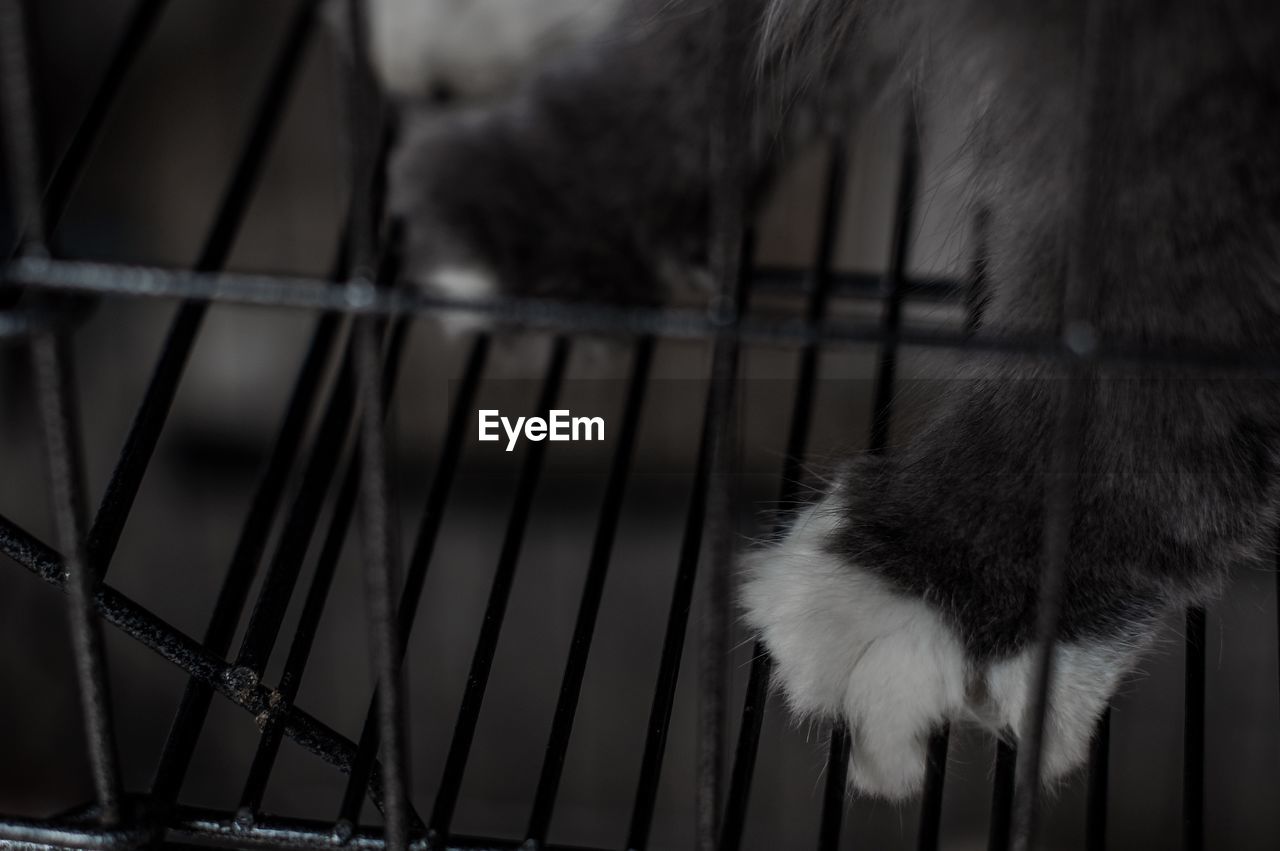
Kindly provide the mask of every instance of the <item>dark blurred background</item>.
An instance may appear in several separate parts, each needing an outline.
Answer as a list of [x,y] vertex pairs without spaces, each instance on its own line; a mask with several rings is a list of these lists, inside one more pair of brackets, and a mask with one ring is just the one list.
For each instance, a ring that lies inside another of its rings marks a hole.
[[[293,4],[279,0],[173,0],[129,78],[57,236],[64,256],[184,267],[196,258]],[[202,634],[315,317],[297,311],[218,306],[212,308],[112,567],[111,583],[191,636]],[[622,844],[633,799],[697,445],[710,352],[700,343],[662,343],[660,347],[551,839],[610,848]],[[462,833],[516,837],[524,830],[577,608],[613,443],[550,447],[454,827]],[[431,808],[524,452],[468,440],[431,568],[408,658],[414,800],[421,811]],[[1209,848],[1273,848],[1280,833],[1276,608],[1272,573],[1242,570],[1230,593],[1210,612],[1206,802]],[[0,813],[48,816],[91,798],[62,600],[58,592],[0,556]],[[318,33],[228,267],[321,276],[333,262],[344,196],[334,50]],[[1182,679],[1180,623],[1174,623],[1164,645],[1116,701],[1112,743],[1111,847],[1175,847],[1180,831]],[[174,310],[170,301],[103,299],[74,339],[91,505],[100,497]],[[80,119],[130,7],[128,0],[30,1],[45,166],[55,163]],[[414,324],[393,408],[402,551],[411,546],[467,340],[445,337],[431,320]],[[816,842],[826,731],[792,725],[776,702],[769,705],[752,799],[747,845],[760,849],[810,847]],[[776,498],[798,357],[790,350],[755,348],[745,354],[738,498],[742,547],[766,531]],[[353,530],[297,703],[352,739],[357,737],[370,693],[357,536]],[[108,626],[106,631],[117,727],[128,788],[146,790],[185,681],[180,671]],[[849,141],[853,164],[837,262],[840,269],[878,272],[885,266],[898,158],[897,115],[890,107]],[[23,347],[0,342],[0,514],[52,540],[39,439]],[[950,169],[960,145],[944,110],[932,110],[911,265],[912,274],[962,277],[967,266],[962,192]],[[830,452],[866,444],[876,351],[848,346],[824,354],[811,444],[815,482]],[[652,842],[654,849],[692,847],[697,625],[685,652]],[[759,220],[758,262],[804,267],[813,253],[825,155],[819,149],[798,158]],[[218,698],[181,797],[186,803],[234,810],[259,733],[251,717]],[[983,848],[990,802],[993,742],[968,730],[953,738],[944,806],[943,848]],[[265,802],[270,812],[328,820],[336,814],[345,776],[287,741]],[[562,407],[616,422],[630,360],[626,344],[594,341],[575,346]],[[526,335],[498,345],[479,406],[529,414],[549,341]],[[856,800],[847,808],[846,848],[913,848],[917,808]],[[903,352],[895,443],[927,412],[948,355]],[[1075,778],[1052,799],[1044,847],[1079,848],[1084,833],[1083,778]],[[912,302],[911,320],[954,325],[961,315],[954,306]],[[751,644],[743,634],[733,660],[734,706],[741,707]],[[802,303],[795,293],[757,299],[755,310],[795,313]],[[874,317],[879,302],[846,298],[834,310]],[[274,683],[285,655],[279,651],[264,680]],[[295,604],[283,627],[287,638],[298,614]],[[7,206],[2,231],[14,230]]]

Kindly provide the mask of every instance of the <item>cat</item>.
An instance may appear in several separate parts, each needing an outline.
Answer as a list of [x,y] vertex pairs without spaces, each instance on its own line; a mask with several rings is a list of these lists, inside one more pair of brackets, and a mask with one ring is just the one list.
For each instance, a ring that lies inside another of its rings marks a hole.
[[[762,192],[779,160],[823,126],[841,125],[881,97],[947,99],[970,118],[965,166],[975,209],[987,210],[986,299],[979,335],[1059,335],[1157,349],[1278,349],[1280,320],[1280,6],[1259,0],[749,0],[752,48],[740,71],[760,103],[756,133],[744,139],[752,192]],[[774,659],[775,684],[797,717],[847,722],[851,731],[850,784],[863,793],[900,800],[921,789],[929,734],[948,721],[973,721],[1015,742],[1026,724],[1051,457],[1066,371],[1058,361],[965,353],[931,424],[907,444],[884,454],[848,457],[824,495],[775,540],[742,557],[741,610]],[[707,161],[708,3],[702,0],[618,0],[578,39],[513,82],[505,98],[444,113],[413,102],[391,168],[392,207],[408,226],[408,276],[427,286],[469,298],[504,293],[657,305],[700,278],[711,182]],[[1280,385],[1261,377],[1108,363],[1079,385],[1085,416],[1065,567],[1065,597],[1045,734],[1042,780],[1050,784],[1082,764],[1099,715],[1171,609],[1212,599],[1235,564],[1264,558],[1274,547]],[[1084,291],[1078,316],[1063,313],[1066,294]]]

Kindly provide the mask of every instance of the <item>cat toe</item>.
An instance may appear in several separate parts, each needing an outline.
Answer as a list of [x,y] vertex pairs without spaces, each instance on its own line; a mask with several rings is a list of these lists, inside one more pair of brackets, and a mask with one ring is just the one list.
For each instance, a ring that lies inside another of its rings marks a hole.
[[747,623],[757,631],[775,662],[775,682],[796,717],[846,721],[853,737],[850,781],[855,790],[898,800],[917,792],[923,782],[927,741],[932,731],[963,708],[967,665],[961,642],[936,611],[923,600],[899,592],[880,577],[830,552],[825,544],[840,520],[836,501],[830,497],[801,516],[781,540],[746,557],[741,598]]
[[[1061,779],[1086,761],[1099,718],[1124,677],[1149,641],[1144,635],[1136,633],[1121,639],[1058,643],[1054,649],[1053,676],[1044,728],[1041,776],[1042,782],[1051,783]],[[992,664],[985,670],[985,688],[981,696],[969,700],[971,715],[993,732],[1017,740],[1025,729],[1030,708],[1033,669],[1039,656],[1039,648],[1033,646],[1010,658]]]

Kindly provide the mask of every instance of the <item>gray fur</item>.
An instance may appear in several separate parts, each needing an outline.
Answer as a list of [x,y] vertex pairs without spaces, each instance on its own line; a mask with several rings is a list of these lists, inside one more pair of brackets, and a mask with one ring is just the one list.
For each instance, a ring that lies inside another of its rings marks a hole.
[[[759,102],[862,106],[885,92],[951,99],[971,117],[970,180],[975,204],[990,212],[985,265],[989,298],[979,334],[1059,334],[1073,225],[1085,186],[1102,187],[1101,201],[1089,222],[1094,248],[1077,271],[1091,282],[1088,320],[1106,341],[1140,346],[1280,349],[1280,6],[1267,0],[1113,0],[1122,48],[1106,82],[1116,107],[1102,131],[1107,142],[1086,180],[1078,142],[1090,106],[1083,94],[1087,2],[1072,0],[761,0],[758,64],[742,71],[761,87]],[[409,134],[397,159],[398,207],[408,218],[417,268],[463,259],[494,268],[509,291],[653,302],[663,297],[669,269],[699,261],[707,213],[705,15],[688,3],[635,3],[634,10],[663,10],[652,29],[624,20],[617,43],[593,47],[548,70],[505,106]],[[1084,390],[1088,411],[1068,561],[1064,639],[1136,647],[1167,607],[1209,600],[1233,565],[1269,554],[1275,530],[1277,436],[1280,432],[1280,386],[1269,380],[1136,367],[1105,369]],[[909,445],[886,456],[850,460],[841,478],[842,521],[826,550],[931,605],[954,629],[973,663],[992,663],[1025,651],[1032,639],[1052,430],[1064,372],[1046,361],[965,356],[937,420]],[[765,108],[751,151],[758,185],[765,183],[773,141],[802,113]]]

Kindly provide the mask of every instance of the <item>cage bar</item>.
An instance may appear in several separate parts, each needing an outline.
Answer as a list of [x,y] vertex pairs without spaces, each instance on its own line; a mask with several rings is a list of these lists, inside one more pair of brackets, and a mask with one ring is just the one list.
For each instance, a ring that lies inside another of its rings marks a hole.
[[[429,825],[433,841],[445,841],[449,834],[485,692],[519,558],[524,535],[546,452],[547,441],[532,443],[527,451],[516,487],[514,500],[485,612]],[[571,344],[566,337],[556,337],[552,343],[548,364],[535,409],[541,411],[552,410],[561,389]]]
[[615,450],[601,504],[598,523],[568,655],[525,837],[534,849],[545,847],[575,719],[583,680],[607,577],[645,398],[654,345],[652,337],[643,337],[633,345],[632,364]]
[[[180,306],[163,345],[162,351],[128,434],[90,530],[87,545],[89,562],[99,579],[104,578],[162,430],[208,305],[204,300],[187,300]],[[198,273],[214,273],[223,268],[258,183],[270,146],[282,121],[285,106],[310,40],[318,0],[300,0],[253,116],[249,132],[194,269]]]
[[1183,851],[1200,851],[1205,847],[1204,830],[1204,781],[1206,646],[1206,611],[1202,606],[1188,608],[1185,618],[1185,662],[1182,811],[1183,831]]
[[[406,577],[399,610],[401,654],[405,653],[416,615],[437,535],[462,451],[462,440],[487,359],[491,337],[482,333],[473,343],[463,373],[422,517]],[[378,747],[378,729],[376,725],[376,702],[371,702],[364,721],[355,762],[351,770],[336,824],[356,825]]]
[[[763,643],[757,640],[753,645],[752,660],[744,702],[720,841],[720,851],[734,851],[741,846],[764,713],[766,709],[772,662]],[[828,145],[828,157],[818,239],[805,313],[806,322],[818,327],[824,320],[832,281],[831,268],[835,242],[848,176],[847,139],[838,134]],[[807,451],[809,427],[813,410],[819,351],[816,345],[806,345],[800,350],[795,392],[780,483],[779,503],[784,512],[774,524],[774,532],[780,531],[789,519],[790,507],[801,495],[802,464]]]

